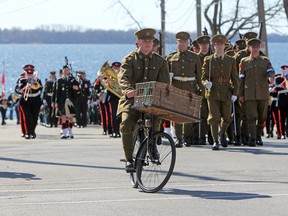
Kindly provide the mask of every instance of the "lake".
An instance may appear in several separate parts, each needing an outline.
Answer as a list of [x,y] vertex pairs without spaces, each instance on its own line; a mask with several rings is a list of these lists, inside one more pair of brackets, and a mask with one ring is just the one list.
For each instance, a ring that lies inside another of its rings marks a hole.
[[[65,63],[64,57],[67,56],[71,64],[74,71],[82,69],[86,71],[87,78],[93,81],[97,77],[97,73],[99,69],[107,59],[111,63],[115,61],[120,61],[121,63],[123,57],[135,49],[135,45],[125,44],[0,44],[0,51],[1,73],[5,64],[5,70],[6,90],[14,89],[17,80],[23,71],[22,67],[26,64],[34,64],[43,83],[46,77],[48,77],[51,70],[59,71]],[[287,57],[288,43],[269,43],[269,57],[276,72],[281,72],[280,66],[288,63]],[[166,54],[173,52],[176,48],[176,44],[168,44],[166,47]]]

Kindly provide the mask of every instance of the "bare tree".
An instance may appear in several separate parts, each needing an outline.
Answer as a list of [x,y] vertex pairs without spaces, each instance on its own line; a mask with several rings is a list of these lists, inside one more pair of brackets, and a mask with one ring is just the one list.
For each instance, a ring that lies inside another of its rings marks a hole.
[[[204,12],[204,16],[211,30],[212,35],[218,34],[222,34],[226,36],[230,39],[236,35],[240,31],[246,31],[250,30],[254,28],[258,28],[259,24],[257,6],[257,2],[251,1],[249,5],[239,4],[244,2],[239,0],[234,1],[228,0],[229,1],[219,0],[212,0],[205,8]],[[277,16],[281,16],[283,13],[283,0],[275,0],[271,4],[267,6],[265,10],[266,24],[268,26],[272,26],[269,21],[275,20]],[[225,11],[223,4],[225,1]]]
[[117,4],[118,2],[120,4],[123,9],[124,7],[124,9],[129,16],[135,23],[138,27],[140,30],[141,28],[141,26],[134,16],[132,14],[128,8],[120,1],[122,0],[117,0]]
[[288,21],[288,0],[283,0],[284,7],[287,19]]

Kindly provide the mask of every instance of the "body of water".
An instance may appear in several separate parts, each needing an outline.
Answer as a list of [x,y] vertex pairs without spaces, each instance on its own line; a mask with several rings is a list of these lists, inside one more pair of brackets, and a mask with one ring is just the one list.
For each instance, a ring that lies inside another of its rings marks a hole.
[[[123,44],[0,44],[0,62],[4,62],[1,69],[1,73],[5,66],[5,79],[6,83],[5,88],[8,92],[15,87],[16,82],[20,75],[23,71],[22,67],[26,64],[34,64],[43,83],[46,77],[48,77],[51,70],[56,70],[57,72],[62,68],[65,63],[64,57],[67,56],[71,64],[74,71],[82,69],[86,71],[87,78],[93,81],[97,77],[97,73],[99,69],[107,59],[111,63],[115,61],[122,61],[123,57],[135,49],[135,45]],[[287,57],[288,43],[269,43],[269,57],[276,72],[281,72],[280,66],[288,63]],[[169,44],[166,49],[166,55],[176,50],[176,44]]]

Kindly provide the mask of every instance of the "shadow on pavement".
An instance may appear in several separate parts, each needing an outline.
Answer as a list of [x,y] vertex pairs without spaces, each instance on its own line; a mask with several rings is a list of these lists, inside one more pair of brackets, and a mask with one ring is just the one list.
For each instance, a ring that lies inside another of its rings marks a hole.
[[267,195],[263,195],[252,193],[246,193],[228,192],[208,191],[201,191],[189,190],[175,189],[171,189],[173,190],[168,190],[160,191],[159,193],[165,194],[178,195],[187,195],[204,199],[210,199],[229,200],[236,200],[234,201],[241,200],[253,199],[264,198],[272,198],[271,196]]
[[41,178],[36,178],[36,176],[34,174],[26,173],[9,172],[8,172],[0,172],[0,178],[10,178],[15,179],[22,178],[28,180],[41,180]]
[[222,179],[210,176],[194,175],[180,172],[174,171],[172,175],[183,177],[193,178],[196,179],[207,181],[211,181],[226,182],[251,183],[275,183],[284,184],[288,184],[288,181],[280,181],[262,180],[244,180],[226,179]]
[[254,148],[253,146],[253,148],[249,147],[245,148],[246,147],[242,148],[237,148],[233,147],[235,148],[228,148],[224,150],[230,152],[245,153],[249,153],[257,155],[265,154],[268,155],[278,155],[276,156],[286,155],[284,156],[288,155],[288,152],[277,152],[269,150],[262,149],[258,148]]

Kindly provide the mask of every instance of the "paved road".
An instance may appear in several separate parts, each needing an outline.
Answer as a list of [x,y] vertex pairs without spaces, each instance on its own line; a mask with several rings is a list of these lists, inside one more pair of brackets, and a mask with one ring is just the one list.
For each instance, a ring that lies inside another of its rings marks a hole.
[[19,215],[24,216],[29,215],[38,216],[47,215],[52,216],[81,215],[119,215],[123,216],[150,215],[165,216],[169,215],[218,216],[240,216],[245,215],[254,216],[286,216],[288,211],[288,140],[264,139],[264,147],[232,147],[216,152],[211,150],[211,146],[192,147],[177,149],[177,159],[174,174],[164,189],[156,194],[148,194],[132,188],[129,181],[129,176],[123,171],[124,165],[120,160],[123,156],[120,140],[101,135],[101,128],[97,126],[82,129],[75,128],[75,138],[71,140],[59,140],[59,128],[46,128],[42,126],[37,126],[37,138],[33,140],[26,140],[20,137],[20,131],[14,122],[8,121],[8,125],[0,127],[0,146],[1,150],[0,163],[0,215],[10,216]]

